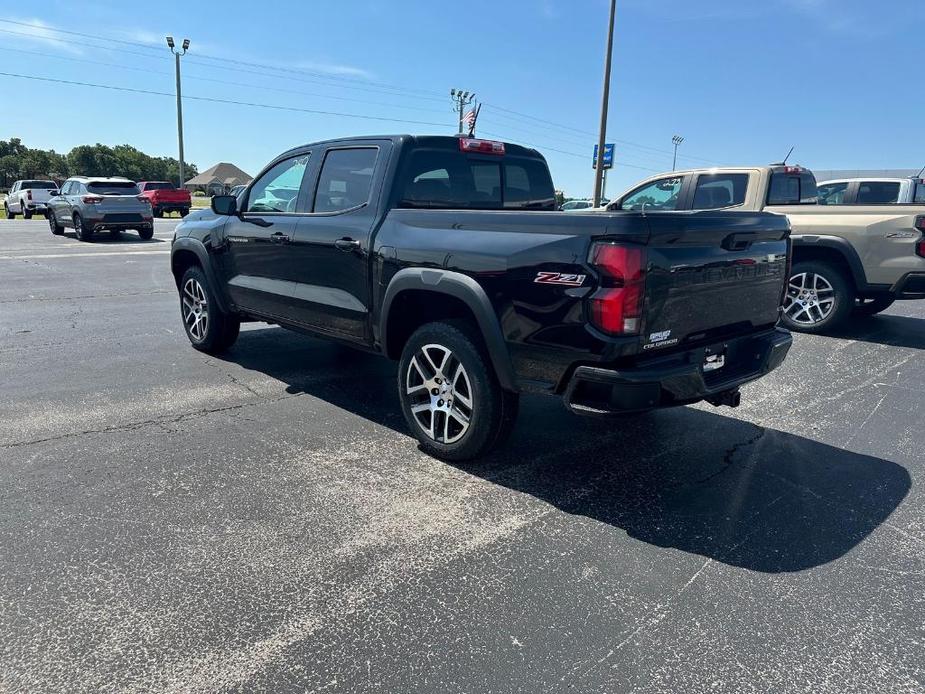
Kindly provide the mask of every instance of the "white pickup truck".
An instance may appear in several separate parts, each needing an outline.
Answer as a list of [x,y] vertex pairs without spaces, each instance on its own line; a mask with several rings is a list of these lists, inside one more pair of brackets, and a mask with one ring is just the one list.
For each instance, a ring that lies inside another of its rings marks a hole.
[[765,211],[787,215],[791,223],[793,250],[791,275],[781,320],[791,330],[815,333],[831,330],[854,316],[877,314],[898,299],[925,299],[925,203],[907,204],[819,204],[815,177],[807,168],[781,165],[757,167],[695,169],[659,174],[641,182],[606,206],[608,210],[644,210],[647,214],[670,210],[698,210],[719,209]]
[[817,184],[819,205],[844,205],[925,204],[925,178],[916,176],[904,178],[855,178],[827,180]]
[[8,219],[14,219],[16,215],[20,214],[26,219],[30,219],[35,214],[45,214],[48,200],[53,196],[57,194],[58,186],[54,181],[42,180],[19,180],[13,184],[4,203],[5,212]]

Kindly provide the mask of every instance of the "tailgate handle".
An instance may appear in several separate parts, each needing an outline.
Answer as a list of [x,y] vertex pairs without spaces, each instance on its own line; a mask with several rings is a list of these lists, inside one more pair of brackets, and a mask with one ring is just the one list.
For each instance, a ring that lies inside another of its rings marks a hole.
[[731,251],[745,250],[749,247],[754,239],[754,232],[737,232],[728,235],[723,239],[721,246],[723,249]]

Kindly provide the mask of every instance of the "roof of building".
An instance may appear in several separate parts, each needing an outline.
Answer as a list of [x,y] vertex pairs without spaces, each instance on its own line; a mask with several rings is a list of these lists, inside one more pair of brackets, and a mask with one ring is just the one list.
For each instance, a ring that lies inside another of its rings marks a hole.
[[185,185],[200,185],[204,186],[215,183],[227,185],[234,185],[248,183],[252,178],[251,176],[233,164],[225,162],[220,162],[194,177],[186,181]]

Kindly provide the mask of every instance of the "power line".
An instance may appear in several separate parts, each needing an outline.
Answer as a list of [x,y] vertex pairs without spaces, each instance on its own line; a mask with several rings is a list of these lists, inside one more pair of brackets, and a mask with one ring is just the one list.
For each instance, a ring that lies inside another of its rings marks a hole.
[[[278,110],[344,117],[422,125],[445,127],[446,123],[438,123],[386,117],[328,111],[287,106],[192,95],[183,95],[184,99],[226,104],[247,106]],[[173,93],[77,81],[5,72],[0,72],[0,76],[3,76],[76,86],[80,86],[134,93],[163,96],[176,97]]]

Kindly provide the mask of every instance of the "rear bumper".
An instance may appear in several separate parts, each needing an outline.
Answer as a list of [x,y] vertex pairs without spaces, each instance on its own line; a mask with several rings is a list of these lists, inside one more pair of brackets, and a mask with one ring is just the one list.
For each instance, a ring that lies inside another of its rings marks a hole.
[[925,298],[925,272],[910,272],[905,275],[890,289],[890,293],[897,299],[921,299]]
[[[575,370],[564,395],[566,407],[577,414],[592,415],[626,414],[691,403],[706,399],[716,404],[738,404],[738,386],[762,377],[779,366],[785,358],[792,344],[792,337],[788,331],[776,328],[771,330],[650,360],[630,368],[613,368],[594,366],[580,366]],[[704,372],[704,362],[709,354],[724,354],[726,365],[713,371]]]
[[108,213],[96,216],[86,216],[84,219],[84,225],[95,230],[108,230],[135,229],[149,227],[153,226],[153,218],[142,213]]

